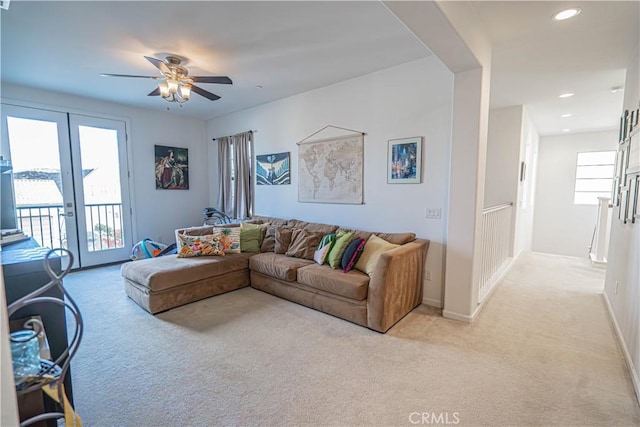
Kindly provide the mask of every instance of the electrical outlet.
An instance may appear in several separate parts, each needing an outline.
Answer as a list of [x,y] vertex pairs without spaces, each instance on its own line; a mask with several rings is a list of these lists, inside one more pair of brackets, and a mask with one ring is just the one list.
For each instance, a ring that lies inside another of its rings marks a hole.
[[619,283],[617,280],[615,283],[615,292],[616,296],[618,293]]
[[425,278],[427,281],[431,281],[432,280],[431,277],[431,272],[430,270],[426,270],[425,273]]

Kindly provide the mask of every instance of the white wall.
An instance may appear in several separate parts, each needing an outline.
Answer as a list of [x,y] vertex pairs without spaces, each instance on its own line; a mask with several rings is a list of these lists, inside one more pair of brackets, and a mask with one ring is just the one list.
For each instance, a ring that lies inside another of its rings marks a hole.
[[[640,403],[640,263],[640,223],[630,224],[624,224],[618,220],[618,207],[613,210],[613,219],[611,229],[607,268],[604,291],[617,331],[622,342],[623,351],[630,366],[638,399]],[[640,54],[638,48],[629,64],[626,76],[624,102],[624,109],[637,109],[640,105]]]
[[[258,131],[255,137],[255,154],[291,152],[292,185],[279,186],[256,186],[255,214],[301,219],[363,229],[394,232],[411,231],[431,241],[427,259],[427,269],[431,271],[432,281],[425,283],[425,303],[442,305],[443,247],[446,225],[446,206],[451,132],[452,74],[436,59],[431,57],[360,77],[208,121],[208,139],[252,129]],[[326,125],[333,125],[365,132],[364,205],[350,205],[297,203],[298,167],[298,148],[296,143]],[[386,184],[387,140],[412,136],[424,136],[423,155],[423,184]],[[425,219],[425,208],[442,208],[442,219]],[[217,145],[211,142],[209,162],[217,162]],[[212,185],[209,199],[214,207],[217,203],[217,185]]]
[[[514,106],[490,111],[487,156],[486,182],[484,204],[485,208],[506,203],[512,203],[512,254],[515,258],[523,251],[531,250],[534,210],[532,196],[535,191],[535,176],[539,138],[538,134],[524,106]],[[520,181],[521,162],[525,162],[526,166],[525,179]]]
[[491,109],[489,115],[488,142],[487,147],[485,185],[484,204],[485,208],[508,203],[516,204],[517,198],[517,184],[519,177],[519,164],[522,129],[523,106],[514,106],[500,109]]
[[541,137],[539,147],[538,175],[536,195],[533,240],[533,251],[587,258],[597,218],[597,205],[577,205],[573,203],[574,195],[577,152],[617,150],[617,130]]
[[[132,194],[132,204],[134,211],[134,232],[137,231],[134,241],[147,237],[168,243],[174,240],[173,229],[191,225],[196,225],[202,222],[202,209],[208,205],[208,167],[206,153],[206,126],[205,121],[175,116],[169,111],[160,112],[136,108],[79,97],[2,83],[2,102],[35,106],[49,106],[58,111],[122,119],[128,121],[130,165]],[[189,190],[156,190],[154,174],[154,145],[161,145],[189,148]]]
[[[515,225],[514,248],[514,255],[517,256],[523,251],[531,251],[533,236],[535,195],[536,189],[535,181],[537,176],[537,168],[539,144],[539,136],[535,127],[525,107],[523,107],[520,152],[519,160],[517,163],[518,172],[517,181],[518,190],[517,203],[514,210],[516,212]],[[520,165],[522,161],[526,164],[525,171],[524,180],[520,182]]]

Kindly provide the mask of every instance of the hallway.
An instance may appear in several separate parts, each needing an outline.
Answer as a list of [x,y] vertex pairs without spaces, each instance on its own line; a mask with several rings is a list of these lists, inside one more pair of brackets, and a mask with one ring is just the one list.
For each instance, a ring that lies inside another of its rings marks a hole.
[[[504,371],[500,374],[502,385],[491,381],[486,383],[486,393],[496,396],[503,395],[506,389],[518,390],[521,395],[499,411],[517,412],[513,419],[518,419],[527,424],[557,425],[576,424],[578,420],[592,420],[587,425],[638,425],[640,421],[640,410],[626,365],[618,345],[613,326],[610,322],[602,294],[605,270],[592,268],[586,259],[538,253],[525,252],[521,254],[474,323],[470,325],[445,319],[436,315],[436,310],[422,305],[389,332],[394,336],[408,338],[463,351],[473,358],[481,355],[501,361]],[[473,383],[489,380],[485,375],[474,371],[473,366],[459,366]],[[492,385],[500,388],[491,390]]]

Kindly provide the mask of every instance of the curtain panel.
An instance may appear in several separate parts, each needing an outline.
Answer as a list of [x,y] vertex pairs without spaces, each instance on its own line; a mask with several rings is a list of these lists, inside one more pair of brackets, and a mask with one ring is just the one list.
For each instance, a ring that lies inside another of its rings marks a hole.
[[227,137],[218,138],[218,161],[219,193],[218,205],[219,209],[231,218],[241,219],[251,217],[253,213],[253,198],[251,182],[251,156],[253,140],[253,132],[249,131]]

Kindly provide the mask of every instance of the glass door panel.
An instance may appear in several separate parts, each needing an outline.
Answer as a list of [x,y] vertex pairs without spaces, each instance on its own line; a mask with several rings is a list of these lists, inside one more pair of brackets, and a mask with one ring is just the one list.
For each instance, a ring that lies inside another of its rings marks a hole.
[[70,123],[76,187],[76,199],[79,206],[85,206],[78,213],[79,246],[83,266],[102,264],[127,259],[132,245],[130,211],[127,181],[125,122],[74,115],[70,115]]
[[66,114],[43,110],[3,105],[2,110],[2,156],[11,162],[13,170],[13,184],[17,222],[17,227],[30,236],[41,246],[52,248],[63,247],[75,254],[74,269],[79,265],[73,191],[73,179],[71,171],[70,150]]

